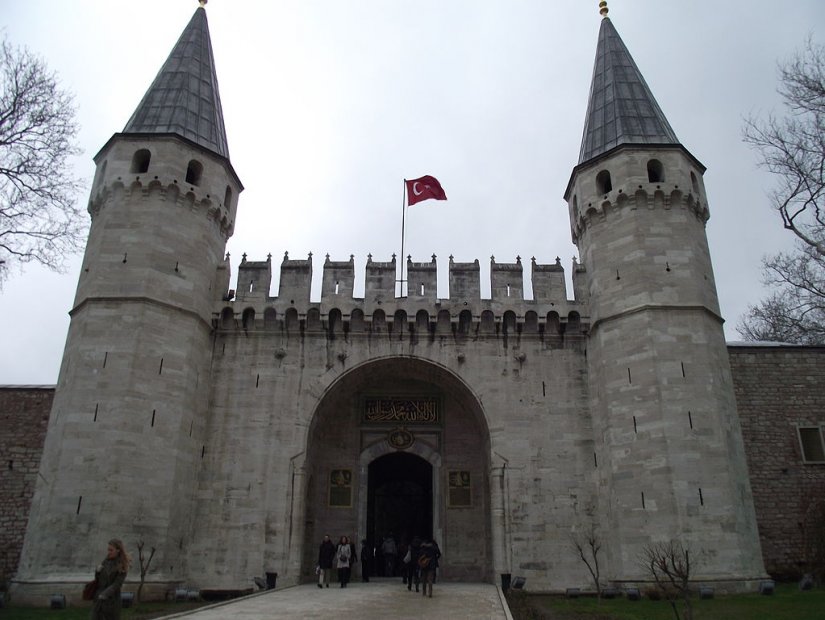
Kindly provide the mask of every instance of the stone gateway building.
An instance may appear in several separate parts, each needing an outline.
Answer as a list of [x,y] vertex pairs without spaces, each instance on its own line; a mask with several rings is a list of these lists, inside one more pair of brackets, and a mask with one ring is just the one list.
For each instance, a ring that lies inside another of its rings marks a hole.
[[91,227],[17,574],[11,586],[20,601],[59,591],[76,594],[112,534],[157,548],[147,585],[157,593],[182,584],[199,589],[244,590],[254,575],[277,571],[281,585],[313,578],[318,542],[325,533],[376,542],[386,535],[434,537],[442,549],[442,579],[494,581],[509,573],[526,577],[531,588],[549,590],[588,586],[589,574],[570,546],[571,537],[595,527],[603,542],[603,576],[617,584],[646,580],[638,559],[646,544],[677,539],[695,551],[695,579],[738,589],[766,576],[733,383],[705,230],[709,214],[702,164],[681,145],[609,18],[601,22],[581,153],[564,194],[581,262],[572,264],[573,291],[567,291],[562,264],[529,264],[534,299],[522,298],[523,263],[491,263],[491,299],[481,299],[479,263],[449,263],[449,299],[436,297],[437,264],[407,262],[409,293],[396,297],[397,261],[367,261],[364,298],[354,298],[354,261],[325,261],[320,302],[310,301],[311,261],[283,258],[278,296],[269,296],[273,260],[241,261],[234,281],[224,247],[233,230],[243,186],[230,161],[205,10],[200,7],[130,119],[101,149],[88,205]]

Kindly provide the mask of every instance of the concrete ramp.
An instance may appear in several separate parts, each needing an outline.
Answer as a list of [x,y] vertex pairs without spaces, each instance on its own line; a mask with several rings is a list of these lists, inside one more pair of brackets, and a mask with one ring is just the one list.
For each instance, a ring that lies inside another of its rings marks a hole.
[[381,579],[369,583],[355,582],[342,589],[337,583],[330,584],[330,588],[318,589],[315,584],[303,585],[268,591],[189,612],[171,615],[165,618],[185,618],[189,620],[226,620],[230,618],[245,620],[298,620],[340,618],[357,618],[361,620],[418,620],[422,618],[458,620],[464,619],[481,620],[513,620],[500,588],[491,584],[471,583],[438,583],[434,585],[432,599],[407,589],[400,579],[387,580]]

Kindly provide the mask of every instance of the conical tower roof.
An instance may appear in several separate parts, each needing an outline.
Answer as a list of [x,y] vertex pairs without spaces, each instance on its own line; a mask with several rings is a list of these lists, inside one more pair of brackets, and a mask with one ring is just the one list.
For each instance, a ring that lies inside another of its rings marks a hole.
[[197,9],[150,87],[124,129],[123,134],[177,134],[215,153],[228,159],[229,154],[213,54],[205,9],[201,6]]
[[609,18],[603,17],[600,29],[595,62],[579,160],[579,164],[593,159],[622,144],[638,144],[677,145],[679,141],[655,99],[629,52]]

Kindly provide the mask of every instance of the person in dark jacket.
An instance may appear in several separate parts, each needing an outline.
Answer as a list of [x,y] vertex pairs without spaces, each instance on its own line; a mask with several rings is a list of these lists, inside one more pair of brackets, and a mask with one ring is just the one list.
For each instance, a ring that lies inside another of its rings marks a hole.
[[362,577],[362,582],[369,582],[369,577],[372,570],[373,551],[366,539],[362,539],[360,556]]
[[422,592],[424,596],[428,596],[428,586],[429,588],[429,597],[432,598],[433,587],[438,561],[441,556],[437,543],[433,540],[428,540],[421,545],[419,560],[419,565],[421,572],[421,580],[423,584]]
[[325,535],[319,549],[318,563],[319,573],[318,587],[321,588],[325,586],[329,588],[329,579],[336,553],[336,546],[330,539],[329,535]]
[[418,558],[420,557],[421,549],[421,539],[416,535],[410,542],[409,548],[410,560],[405,566],[405,570],[407,571],[407,582],[408,590],[412,590],[413,580],[415,585],[415,591],[419,593],[420,576],[420,572],[418,564]]
[[91,613],[91,620],[119,620],[121,616],[121,589],[128,571],[131,560],[122,543],[119,539],[111,539],[108,544],[106,557],[94,573],[97,586]]

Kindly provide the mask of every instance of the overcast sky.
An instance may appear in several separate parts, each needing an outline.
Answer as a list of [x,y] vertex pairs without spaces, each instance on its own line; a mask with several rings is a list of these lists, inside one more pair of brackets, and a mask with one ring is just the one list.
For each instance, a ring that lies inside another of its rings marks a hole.
[[[381,262],[400,252],[403,179],[430,174],[441,180],[449,201],[426,201],[408,209],[405,252],[418,262],[439,257],[439,296],[446,296],[448,256],[460,262],[481,261],[483,291],[489,292],[489,258],[511,263],[520,254],[528,277],[530,257],[547,264],[559,256],[568,272],[574,254],[563,191],[577,161],[600,20],[595,0],[211,0],[207,7],[232,163],[243,183],[234,237],[228,242],[234,268],[245,251],[250,260],[264,260],[272,252],[276,295],[278,266],[286,250],[292,259],[314,254],[314,298],[318,298],[324,254],[337,261],[356,256],[356,295],[363,293],[363,269],[368,253]],[[734,328],[745,309],[764,295],[759,275],[761,256],[789,247],[791,240],[766,200],[771,179],[756,167],[756,156],[740,141],[743,117],[778,108],[776,64],[797,50],[809,34],[822,43],[823,15],[821,1],[611,0],[610,16],[683,145],[708,167],[705,177],[711,215],[707,228],[728,340],[739,339]],[[94,172],[92,157],[114,133],[121,131],[197,7],[196,0],[0,0],[0,27],[9,39],[41,55],[76,97],[82,153],[75,170],[89,184]],[[32,266],[12,275],[0,292],[0,384],[55,384],[80,265],[78,255],[61,276]]]

